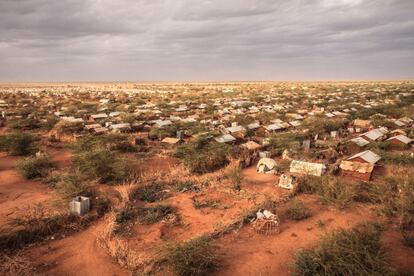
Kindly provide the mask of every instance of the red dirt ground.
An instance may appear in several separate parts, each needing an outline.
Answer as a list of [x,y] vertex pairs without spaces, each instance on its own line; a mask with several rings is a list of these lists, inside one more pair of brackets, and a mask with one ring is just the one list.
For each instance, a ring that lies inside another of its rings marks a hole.
[[[377,219],[367,205],[355,204],[345,211],[341,211],[321,205],[316,196],[303,196],[298,196],[312,211],[312,217],[299,222],[289,220],[283,215],[284,207],[279,208],[277,212],[281,221],[281,233],[274,236],[265,236],[257,234],[249,224],[237,232],[233,232],[222,237],[215,241],[214,245],[223,258],[223,266],[215,275],[288,275],[291,271],[295,253],[299,248],[315,246],[324,232],[340,227],[349,228],[360,222]],[[184,226],[171,226],[161,223],[148,226],[138,225],[134,227],[135,236],[127,238],[129,245],[134,249],[144,250],[149,254],[161,246],[167,241],[182,241],[212,231],[235,218],[244,210],[254,206],[250,194],[261,194],[266,193],[275,198],[288,192],[275,186],[278,178],[273,175],[256,174],[254,166],[245,170],[245,178],[242,188],[248,191],[244,194],[232,195],[222,189],[216,191],[216,187],[211,187],[200,193],[173,193],[173,196],[160,203],[169,203],[178,209]],[[102,219],[84,231],[60,240],[52,241],[46,244],[28,249],[24,254],[30,259],[41,265],[40,270],[41,275],[97,275],[101,276],[130,275],[131,273],[123,269],[111,259],[105,250],[97,245],[96,239],[104,224]],[[383,239],[385,244],[390,250],[392,262],[395,266],[404,270],[414,270],[414,250],[402,246],[401,236],[395,229],[385,232]],[[192,200],[193,195],[201,200],[214,199],[219,201],[218,208],[195,209]],[[157,166],[149,166],[146,170],[168,169],[174,162],[170,159],[160,159]],[[7,168],[6,163],[2,161],[0,176],[2,176],[3,168]],[[317,221],[322,221],[326,225],[322,228],[317,226]],[[13,165],[8,170],[8,174],[13,174]],[[61,158],[62,162],[66,165],[65,158]],[[44,194],[44,190],[39,193]]]
[[[288,220],[284,218],[282,209],[277,211],[281,220],[281,233],[273,236],[266,236],[258,234],[249,226],[245,227],[239,232],[228,235],[216,241],[215,243],[219,251],[223,252],[224,266],[221,270],[217,272],[217,275],[288,275],[292,270],[291,266],[294,260],[295,253],[299,248],[312,246],[316,245],[319,238],[325,231],[334,229],[339,227],[348,228],[358,223],[372,218],[369,211],[366,206],[356,206],[344,212],[337,211],[320,205],[316,197],[307,196],[302,198],[306,205],[312,210],[313,216],[303,221],[296,222]],[[325,227],[321,228],[316,225],[319,220],[325,222]]]
[[42,246],[29,249],[25,254],[32,260],[36,260],[36,264],[42,264],[39,271],[41,275],[86,275],[107,276],[131,275],[131,273],[123,269],[118,265],[114,263],[113,259],[97,244],[97,236],[104,226],[104,222],[100,221],[86,230],[74,235],[61,240],[53,241]]
[[0,154],[0,225],[4,225],[7,221],[7,217],[11,215],[16,208],[21,208],[31,204],[45,202],[53,197],[54,192],[46,186],[37,181],[26,180],[15,170],[16,162],[22,158],[9,156],[4,154]]

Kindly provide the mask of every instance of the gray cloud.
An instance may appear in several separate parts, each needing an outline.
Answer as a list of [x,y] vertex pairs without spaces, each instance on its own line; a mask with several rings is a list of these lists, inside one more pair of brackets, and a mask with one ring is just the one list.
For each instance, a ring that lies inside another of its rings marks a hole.
[[186,0],[58,0],[1,0],[0,5],[0,81],[27,81],[114,80],[166,80],[321,79],[393,79],[413,78],[414,44],[414,2],[410,0],[296,0],[289,1],[259,0],[202,0],[198,1]]

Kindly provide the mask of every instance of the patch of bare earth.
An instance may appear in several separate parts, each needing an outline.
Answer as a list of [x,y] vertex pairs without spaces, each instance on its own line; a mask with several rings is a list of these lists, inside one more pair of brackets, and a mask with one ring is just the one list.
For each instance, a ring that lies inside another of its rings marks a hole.
[[[276,213],[278,214],[281,221],[280,234],[269,236],[258,234],[251,226],[247,225],[239,231],[225,236],[215,241],[215,245],[223,255],[223,268],[216,273],[218,275],[289,275],[293,270],[292,265],[294,261],[295,254],[299,248],[305,248],[317,245],[319,239],[325,232],[340,228],[349,228],[361,222],[374,219],[368,207],[361,205],[356,205],[344,211],[340,211],[321,205],[316,197],[312,196],[301,196],[299,197],[312,211],[312,216],[305,220],[297,222],[289,220],[283,215],[283,207],[277,209]],[[323,227],[319,226],[321,222],[325,225]]]
[[37,181],[29,180],[24,179],[15,169],[17,163],[22,157],[16,157],[8,156],[5,154],[0,154],[0,225],[5,225],[9,216],[11,216],[17,208],[21,208],[30,204],[42,203],[46,202],[54,197],[53,191],[43,184]]
[[108,255],[106,251],[97,244],[97,238],[104,226],[104,221],[99,221],[84,231],[60,240],[52,241],[37,247],[31,248],[24,253],[30,260],[35,260],[40,275],[90,275],[109,276],[130,275],[131,273],[123,269]]

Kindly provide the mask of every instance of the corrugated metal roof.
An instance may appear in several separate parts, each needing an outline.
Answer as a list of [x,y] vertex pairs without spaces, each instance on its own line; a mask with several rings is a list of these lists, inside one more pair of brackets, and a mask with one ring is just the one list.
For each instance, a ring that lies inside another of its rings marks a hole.
[[231,133],[243,131],[247,130],[242,126],[231,126],[233,127],[229,127],[225,129]]
[[216,141],[222,143],[232,142],[236,140],[236,138],[229,134],[224,134],[226,135],[223,135],[219,137],[215,138]]
[[357,137],[350,140],[351,141],[361,147],[363,147],[370,143],[370,142],[366,140],[361,137]]
[[380,156],[373,152],[369,150],[367,150],[362,152],[361,152],[354,155],[348,158],[347,160],[351,160],[359,157],[360,158],[369,163],[374,164],[378,162],[381,158]]
[[404,135],[398,135],[393,137],[392,137],[388,139],[387,140],[387,141],[391,140],[395,140],[396,139],[400,141],[405,144],[408,144],[412,142],[413,140],[408,137]]
[[371,130],[362,134],[361,135],[361,136],[365,136],[370,139],[375,141],[376,140],[377,140],[383,136],[384,136],[384,134],[381,130],[377,129],[372,129],[374,130]]

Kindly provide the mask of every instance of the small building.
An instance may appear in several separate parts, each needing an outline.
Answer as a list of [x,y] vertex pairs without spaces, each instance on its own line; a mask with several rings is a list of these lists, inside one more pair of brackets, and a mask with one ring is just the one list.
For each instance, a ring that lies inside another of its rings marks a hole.
[[173,124],[172,123],[170,120],[156,120],[155,122],[154,120],[155,126],[160,128],[165,127]]
[[274,132],[279,131],[284,129],[285,128],[278,123],[274,123],[276,124],[272,124],[270,125],[264,126],[265,130],[269,132]]
[[394,136],[386,140],[389,142],[390,142],[391,146],[395,148],[406,148],[410,146],[413,142],[413,140],[408,137],[404,135],[396,135],[398,136]]
[[102,127],[102,125],[96,123],[94,124],[89,124],[84,126],[85,129],[89,131],[93,131],[94,129]]
[[370,143],[371,142],[361,137],[356,137],[352,139],[345,143],[345,147],[348,153],[354,153],[361,152],[362,149]]
[[294,187],[295,176],[282,174],[279,179],[279,181],[278,186],[285,189],[292,190]]
[[262,147],[261,145],[253,141],[249,141],[245,143],[240,145],[241,147],[250,151],[257,151],[261,149]]
[[94,114],[90,116],[90,117],[92,121],[96,121],[103,120],[108,118],[108,115],[104,113],[99,113],[101,114]]
[[365,120],[359,119],[355,119],[353,123],[354,127],[357,128],[364,130],[368,130],[371,126],[371,120]]
[[371,178],[372,173],[374,169],[374,164],[369,163],[365,163],[354,161],[345,161],[345,160],[341,162],[340,166],[341,174],[345,176],[349,176],[355,178],[365,181],[369,181]]
[[104,127],[100,127],[92,129],[92,133],[97,134],[103,134],[109,131],[108,128]]
[[361,137],[367,140],[372,141],[381,141],[385,139],[386,137],[385,133],[380,129],[374,129],[360,135],[360,137]]
[[347,161],[352,161],[364,163],[376,164],[381,158],[380,156],[373,152],[369,150],[367,150],[362,152],[361,152],[354,155],[348,158],[347,157]]
[[292,161],[290,165],[290,172],[293,173],[302,174],[307,175],[320,176],[326,171],[326,167],[324,164],[307,162],[303,161],[293,160]]
[[234,125],[232,126],[224,129],[227,134],[230,134],[235,137],[243,139],[246,133],[246,129],[242,126],[238,125]]
[[255,122],[250,124],[249,125],[248,123],[247,128],[251,130],[255,130],[259,128],[260,128],[260,124],[259,122]]
[[121,123],[117,124],[112,124],[109,128],[114,132],[126,132],[131,131],[131,127],[130,123]]
[[271,174],[276,174],[277,170],[277,165],[276,161],[270,158],[268,158],[264,157],[266,158],[261,158],[257,164],[256,169],[256,171],[260,173]]
[[169,137],[167,137],[165,138],[160,142],[168,144],[173,145],[179,144],[183,142],[183,140],[179,138]]
[[221,136],[215,138],[216,141],[220,143],[231,143],[229,144],[236,142],[236,138],[229,134],[225,134]]

